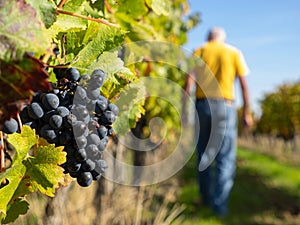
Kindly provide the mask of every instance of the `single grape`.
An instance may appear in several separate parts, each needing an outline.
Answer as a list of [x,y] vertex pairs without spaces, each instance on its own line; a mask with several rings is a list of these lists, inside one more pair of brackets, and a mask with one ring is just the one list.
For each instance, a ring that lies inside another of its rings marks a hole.
[[100,114],[104,112],[107,108],[108,104],[108,100],[103,96],[99,96],[96,102],[95,108],[95,112],[96,114]]
[[7,120],[4,122],[2,131],[7,134],[11,134],[16,132],[18,129],[18,123],[14,118],[10,118],[12,119]]
[[42,97],[42,102],[43,106],[46,110],[50,110],[55,109],[58,107],[60,102],[58,96],[52,93],[48,93]]
[[111,124],[115,121],[116,117],[115,114],[111,111],[105,111],[99,118],[98,123],[101,125],[105,125],[105,126],[109,125],[113,125]]
[[91,144],[86,147],[86,151],[88,158],[96,159],[100,157],[101,157],[101,153],[100,153],[98,148],[95,144]]
[[88,89],[87,92],[87,97],[92,100],[96,100],[100,95],[100,91],[99,88],[95,88],[97,89]]
[[99,145],[101,140],[100,139],[98,135],[91,133],[93,134],[89,134],[87,137],[87,139],[88,145],[93,144],[95,144],[97,146]]
[[73,125],[73,129],[74,135],[78,137],[84,135],[88,132],[88,129],[85,123],[81,121],[76,121]]
[[104,151],[106,147],[107,143],[104,137],[102,140],[101,139],[98,146],[98,150],[100,151]]
[[54,55],[57,56],[60,54],[59,48],[54,48],[53,51]]
[[83,136],[76,137],[75,140],[77,144],[78,148],[83,148],[87,145],[87,141],[86,137],[82,135]]
[[77,86],[75,94],[76,103],[78,102],[76,101],[85,100],[87,96],[87,95],[86,91],[83,87],[79,86]]
[[109,104],[108,105],[107,110],[112,111],[115,115],[116,117],[119,113],[119,109],[117,105],[111,103]]
[[32,118],[29,116],[28,111],[28,106],[25,106],[20,113],[20,116],[22,123],[26,123],[32,121]]
[[99,69],[100,70],[94,70],[91,75],[91,79],[88,82],[88,87],[91,89],[99,89],[103,84],[105,79],[105,75],[104,71]]
[[74,154],[75,159],[79,162],[85,161],[87,158],[87,154],[85,150],[86,149],[80,148],[82,149],[78,149],[78,151],[75,151]]
[[64,106],[59,106],[56,110],[56,114],[62,116],[60,117],[65,117],[69,115],[70,111]]
[[78,70],[75,68],[71,68],[73,67],[69,68],[65,71],[65,78],[66,78],[71,81],[76,81],[80,78],[80,74]]
[[112,136],[114,132],[114,131],[113,127],[109,126],[108,129],[108,136]]
[[88,160],[83,161],[81,165],[81,169],[84,171],[90,172],[95,169],[95,164],[96,166],[95,162],[90,159],[86,159]]
[[107,137],[107,131],[108,131],[106,127],[102,125],[100,125],[97,129],[98,134],[100,138],[101,139],[103,139],[106,135]]
[[49,124],[53,129],[57,129],[61,128],[61,127],[63,123],[63,118],[59,115],[55,115],[51,116],[51,117],[49,121]]
[[67,128],[72,128],[75,123],[76,125],[77,121],[77,117],[73,114],[69,114],[69,115],[63,118],[63,126]]
[[100,174],[102,173],[98,173],[95,169],[92,171],[91,170],[92,177],[93,175],[93,180],[97,180],[96,181],[100,179],[102,175]]
[[39,104],[40,103],[34,102],[32,103],[28,106],[28,115],[33,119],[38,119],[43,117],[44,113],[43,109],[42,108]]
[[84,173],[80,173],[77,178],[77,182],[80,186],[85,187],[89,186],[90,185],[91,185],[93,178],[91,173],[89,172],[82,172]]
[[105,160],[99,159],[101,160],[98,160],[94,163],[96,163],[95,170],[96,171],[101,174],[103,174],[108,167]]
[[56,133],[50,125],[47,124],[43,126],[40,130],[40,135],[48,141],[54,141],[56,138],[57,137]]
[[81,118],[87,118],[85,117],[89,116],[89,112],[85,106],[81,105],[75,105],[73,109],[71,111],[78,119]]

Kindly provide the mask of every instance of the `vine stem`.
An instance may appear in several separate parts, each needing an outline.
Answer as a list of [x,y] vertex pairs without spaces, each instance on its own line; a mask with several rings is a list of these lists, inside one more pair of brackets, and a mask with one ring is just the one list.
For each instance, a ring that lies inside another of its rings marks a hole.
[[102,19],[98,19],[82,15],[71,12],[65,11],[58,8],[56,9],[57,13],[62,14],[64,14],[80,18],[93,21],[104,24],[109,26],[118,27],[118,25],[116,24],[114,24]]
[[66,2],[68,0],[61,0],[58,6],[59,9],[61,9]]
[[4,172],[5,170],[5,161],[4,146],[3,133],[4,132],[0,131],[0,137],[1,141],[0,148],[0,162],[1,172]]
[[19,111],[17,114],[17,119],[20,130],[21,130],[22,126],[23,126],[20,116]]
[[107,1],[108,0],[104,0],[104,3],[106,8],[108,12],[108,13],[112,13],[111,7]]

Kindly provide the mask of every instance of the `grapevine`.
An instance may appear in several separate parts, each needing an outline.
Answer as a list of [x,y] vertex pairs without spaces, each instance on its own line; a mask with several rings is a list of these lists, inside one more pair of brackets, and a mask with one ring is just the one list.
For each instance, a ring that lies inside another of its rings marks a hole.
[[[26,200],[26,195],[37,191],[49,196],[54,196],[57,188],[68,184],[66,177],[70,176],[76,179],[78,184],[83,187],[91,186],[93,180],[99,180],[108,167],[102,153],[109,143],[110,138],[122,133],[133,127],[144,112],[144,101],[139,101],[133,107],[132,102],[145,96],[145,91],[139,83],[135,65],[126,67],[123,61],[122,46],[127,42],[151,39],[156,39],[161,33],[167,38],[162,41],[177,40],[176,31],[168,33],[165,25],[157,26],[159,20],[164,21],[169,15],[171,4],[168,0],[134,1],[97,0],[91,1],[81,0],[77,1],[65,0],[14,0],[8,1],[0,0],[0,46],[0,209],[0,223],[9,223],[17,219],[20,214],[25,214],[29,206]],[[184,0],[174,1],[174,7],[179,9]],[[186,38],[182,36],[178,40],[178,44],[182,44]],[[129,120],[130,128],[123,125],[125,120]],[[174,19],[168,19],[173,23],[183,23]],[[155,17],[147,17],[149,13],[155,13]],[[173,27],[181,28],[181,24]],[[131,6],[137,6],[133,11]]]

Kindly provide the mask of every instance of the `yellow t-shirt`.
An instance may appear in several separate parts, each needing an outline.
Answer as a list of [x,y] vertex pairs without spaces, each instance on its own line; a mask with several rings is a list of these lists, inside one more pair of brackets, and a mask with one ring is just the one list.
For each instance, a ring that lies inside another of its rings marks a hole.
[[213,41],[209,41],[203,46],[199,48],[195,51],[195,55],[201,57],[205,64],[205,66],[200,69],[195,71],[197,84],[196,93],[196,98],[205,98],[209,97],[216,98],[223,98],[231,100],[235,99],[234,98],[234,81],[236,76],[243,76],[248,74],[249,70],[247,65],[241,52],[236,48],[230,45]]

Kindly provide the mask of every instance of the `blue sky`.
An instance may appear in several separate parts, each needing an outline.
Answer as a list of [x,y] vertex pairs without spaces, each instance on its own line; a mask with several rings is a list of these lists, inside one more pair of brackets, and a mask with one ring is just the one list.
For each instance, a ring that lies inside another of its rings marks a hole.
[[[227,35],[227,42],[237,47],[243,52],[251,72],[247,78],[248,83],[251,96],[251,106],[257,112],[259,112],[259,99],[263,98],[264,94],[272,91],[282,83],[300,81],[300,0],[287,0],[283,1],[277,0],[253,0],[249,1],[233,0],[189,0],[191,12],[200,12],[202,22],[193,30],[189,34],[189,41],[184,47],[191,50],[204,43],[209,28],[213,26],[220,26],[226,29]],[[236,86],[237,92],[237,104],[241,105],[239,86]]]

